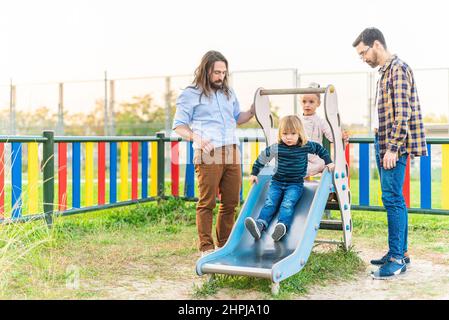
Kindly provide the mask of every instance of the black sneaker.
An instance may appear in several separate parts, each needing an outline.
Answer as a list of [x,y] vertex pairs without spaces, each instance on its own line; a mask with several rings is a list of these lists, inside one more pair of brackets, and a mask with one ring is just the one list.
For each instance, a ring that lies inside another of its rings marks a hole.
[[369,262],[373,265],[381,266],[384,265],[388,260],[389,262],[390,257],[391,257],[389,253],[385,254],[382,258],[378,259],[374,259]]
[[[388,252],[387,254],[382,257],[383,258],[378,259],[374,259],[369,262],[373,265],[383,266],[386,262],[388,262],[391,257]],[[405,256],[403,260],[406,265],[409,266],[410,264],[410,258],[409,256]]]
[[259,240],[261,237],[261,232],[263,231],[264,227],[264,225],[260,222],[256,221],[251,217],[247,217],[245,220],[245,226],[250,233],[255,239],[255,240]]
[[282,238],[286,233],[286,228],[285,224],[281,223],[277,223],[274,230],[272,234],[272,237],[274,241],[278,241],[282,239]]

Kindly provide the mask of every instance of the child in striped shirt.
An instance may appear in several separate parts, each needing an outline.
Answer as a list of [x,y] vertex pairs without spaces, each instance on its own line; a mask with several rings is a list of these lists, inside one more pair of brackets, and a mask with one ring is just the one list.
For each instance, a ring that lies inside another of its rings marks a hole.
[[275,172],[270,183],[268,194],[264,206],[256,219],[249,217],[245,219],[245,226],[251,234],[256,240],[260,239],[262,232],[267,229],[279,206],[279,218],[272,235],[273,241],[279,241],[286,233],[291,225],[295,207],[303,192],[304,178],[306,176],[308,164],[308,154],[317,154],[332,171],[334,166],[327,150],[319,144],[308,140],[301,121],[295,114],[282,118],[280,122],[278,137],[278,143],[272,145],[263,150],[255,162],[249,180],[253,184],[258,182],[257,176],[261,169],[274,158],[276,158]]

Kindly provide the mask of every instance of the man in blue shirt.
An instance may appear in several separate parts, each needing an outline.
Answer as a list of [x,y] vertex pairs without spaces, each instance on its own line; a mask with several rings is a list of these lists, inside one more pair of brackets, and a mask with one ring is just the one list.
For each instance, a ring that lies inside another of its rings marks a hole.
[[228,62],[222,54],[216,51],[209,51],[203,57],[200,64],[196,70],[193,85],[186,88],[178,98],[173,126],[173,130],[184,139],[193,141],[195,170],[198,176],[199,198],[196,211],[196,219],[199,238],[199,248],[202,253],[209,253],[215,249],[212,233],[213,210],[216,204],[217,189],[221,194],[221,200],[217,220],[216,230],[217,246],[222,247],[226,242],[234,224],[235,210],[239,202],[241,179],[240,151],[237,145],[239,141],[235,131],[236,125],[248,122],[255,114],[254,105],[247,111],[241,113],[239,103],[235,94],[228,84]]

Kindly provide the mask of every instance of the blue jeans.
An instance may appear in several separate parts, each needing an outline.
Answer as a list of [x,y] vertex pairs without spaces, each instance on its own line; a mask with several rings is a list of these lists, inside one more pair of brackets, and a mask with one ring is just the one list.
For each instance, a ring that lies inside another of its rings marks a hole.
[[408,154],[400,156],[394,168],[387,170],[382,167],[381,163],[378,140],[376,134],[375,141],[376,161],[379,172],[382,194],[382,201],[387,213],[389,254],[395,258],[400,259],[404,258],[404,254],[408,249],[407,239],[408,237],[408,213],[403,193],[403,186],[405,175],[405,171],[407,162]]
[[273,179],[270,183],[267,197],[264,206],[261,211],[258,218],[255,220],[262,222],[267,229],[276,212],[279,210],[279,215],[278,222],[284,224],[288,230],[291,225],[296,205],[300,198],[303,192],[303,183],[280,182]]

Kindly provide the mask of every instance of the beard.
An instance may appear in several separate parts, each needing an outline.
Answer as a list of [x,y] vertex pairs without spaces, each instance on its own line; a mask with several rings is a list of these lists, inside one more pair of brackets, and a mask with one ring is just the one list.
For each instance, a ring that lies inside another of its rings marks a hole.
[[367,61],[368,65],[370,65],[372,68],[376,68],[378,65],[379,67],[378,56],[376,52],[373,52],[373,59],[369,61]]
[[211,82],[211,87],[215,89],[222,89],[223,87],[223,81],[214,81],[216,82]]

